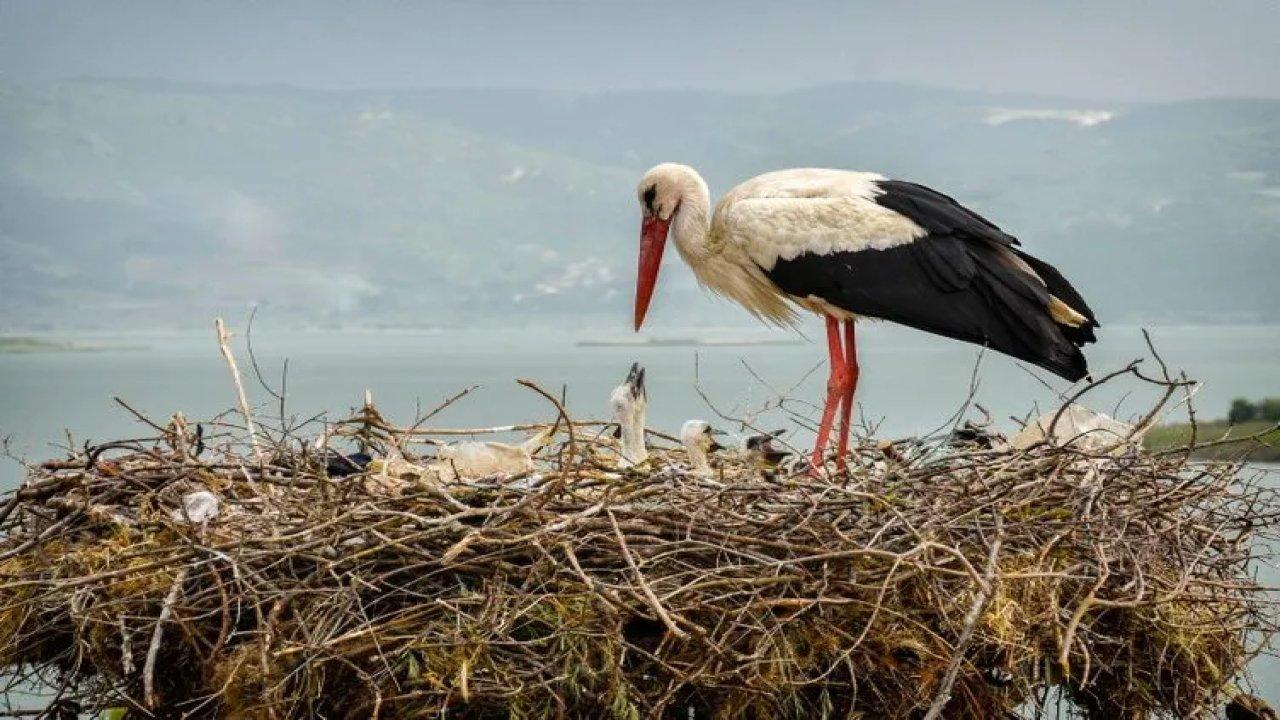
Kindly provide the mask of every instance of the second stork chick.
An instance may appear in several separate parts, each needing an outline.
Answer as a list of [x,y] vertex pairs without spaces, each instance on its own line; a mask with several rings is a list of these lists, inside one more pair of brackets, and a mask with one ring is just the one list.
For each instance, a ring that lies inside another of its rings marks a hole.
[[707,422],[695,419],[687,421],[682,427],[680,434],[681,441],[688,454],[692,471],[696,474],[710,476],[713,472],[709,459],[709,454],[724,448],[714,439],[718,431],[713,430]]

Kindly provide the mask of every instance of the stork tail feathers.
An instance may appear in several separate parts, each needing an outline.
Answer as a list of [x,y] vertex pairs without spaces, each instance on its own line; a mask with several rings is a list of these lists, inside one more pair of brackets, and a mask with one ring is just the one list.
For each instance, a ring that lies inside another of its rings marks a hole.
[[1074,328],[1078,328],[1083,326],[1088,322],[1087,318],[1056,297],[1051,296],[1048,308],[1051,316],[1055,322]]

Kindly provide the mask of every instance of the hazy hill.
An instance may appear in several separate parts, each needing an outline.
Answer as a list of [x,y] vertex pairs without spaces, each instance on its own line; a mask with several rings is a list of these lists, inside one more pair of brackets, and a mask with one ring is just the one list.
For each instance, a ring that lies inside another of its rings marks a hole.
[[[271,87],[243,88],[128,81],[83,81],[39,86],[0,86],[0,328],[186,325],[258,303],[274,321],[309,324],[443,324],[553,319],[566,312],[589,314],[587,321],[624,326],[631,288],[638,219],[633,187],[640,172],[658,160],[679,159],[703,169],[715,194],[754,172],[786,166],[817,165],[870,169],[938,186],[986,213],[1079,281],[1105,320],[1271,320],[1280,299],[1280,101],[1230,100],[1120,105],[1027,96],[998,96],[876,84],[840,85],[776,95],[732,95],[698,92],[579,94],[510,90],[323,92]],[[673,267],[654,316],[672,324],[741,322],[735,309],[703,299],[685,271]]]

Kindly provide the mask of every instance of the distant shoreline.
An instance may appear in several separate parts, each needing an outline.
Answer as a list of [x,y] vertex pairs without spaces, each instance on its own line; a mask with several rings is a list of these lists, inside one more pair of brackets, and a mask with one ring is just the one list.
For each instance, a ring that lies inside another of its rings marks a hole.
[[30,336],[0,336],[0,355],[20,355],[42,353],[76,353],[99,352],[111,350],[134,350],[145,349],[145,346],[103,345],[88,345],[64,341],[45,340]]
[[93,349],[65,342],[42,340],[37,338],[25,336],[17,336],[15,337],[0,337],[0,354],[23,354],[53,352],[81,352]]
[[[1196,444],[1201,445],[1231,438],[1230,442],[1193,450],[1192,457],[1203,460],[1236,460],[1245,459],[1255,462],[1280,462],[1280,430],[1273,430],[1258,440],[1248,442],[1244,439],[1273,427],[1274,423],[1263,421],[1252,421],[1233,425],[1226,420],[1199,421],[1196,425]],[[1144,444],[1150,450],[1169,450],[1185,447],[1192,440],[1190,423],[1158,425],[1151,429],[1145,437]]]

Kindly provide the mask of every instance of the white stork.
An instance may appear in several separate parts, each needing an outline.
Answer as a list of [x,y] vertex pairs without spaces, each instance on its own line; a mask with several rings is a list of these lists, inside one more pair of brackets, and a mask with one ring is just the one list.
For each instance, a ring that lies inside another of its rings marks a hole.
[[734,187],[712,210],[707,185],[694,169],[668,162],[648,170],[636,188],[643,213],[634,314],[635,329],[640,330],[650,303],[668,234],[702,285],[735,301],[762,320],[787,327],[797,321],[796,306],[825,317],[830,365],[827,395],[811,460],[813,470],[821,468],[836,412],[841,411],[836,463],[843,468],[858,372],[854,322],[859,316],[889,320],[948,337],[980,344],[1031,363],[1074,382],[1087,374],[1086,361],[1078,347],[1095,339],[1096,319],[1084,300],[1054,267],[1018,249],[1018,240],[949,197],[921,185],[888,179],[875,173],[822,169],[793,169],[763,174]]

